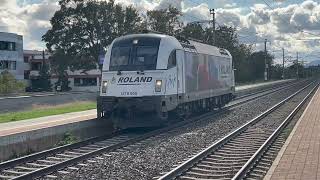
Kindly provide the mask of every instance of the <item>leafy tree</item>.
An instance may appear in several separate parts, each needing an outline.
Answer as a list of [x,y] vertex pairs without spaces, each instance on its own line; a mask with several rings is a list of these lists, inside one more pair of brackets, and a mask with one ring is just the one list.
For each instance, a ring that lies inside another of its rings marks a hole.
[[22,82],[17,81],[13,75],[7,71],[4,71],[0,73],[0,94],[5,94],[17,92],[23,91],[25,87],[25,84]]
[[[115,4],[113,0],[108,1],[76,0],[59,0],[60,9],[54,13],[54,15],[50,21],[52,26],[42,38],[50,52],[53,52],[57,50],[62,50],[71,57],[67,63],[70,70],[80,70],[78,69],[89,70],[95,68],[98,61],[99,56],[101,52],[106,51],[107,46],[113,41],[113,39],[122,35],[135,32],[140,23],[140,18],[136,10],[132,7],[121,8],[123,7],[121,5]],[[63,74],[63,70],[58,72]]]
[[70,81],[68,80],[68,76],[67,71],[69,68],[70,64],[74,61],[72,56],[68,55],[64,50],[60,49],[56,49],[53,54],[50,58],[52,72],[57,75],[58,75],[58,80],[55,84],[55,88],[56,90],[58,85],[59,86],[61,87],[61,91],[67,91],[72,89],[69,86]]
[[164,33],[164,34],[175,35],[180,28],[181,24],[179,20],[179,18],[182,14],[177,8],[170,6],[166,9],[155,10],[147,11],[148,20],[148,24],[152,30]]
[[180,35],[187,38],[191,38],[200,40],[204,40],[205,38],[205,32],[200,24],[190,23],[192,24],[188,24],[184,27],[183,28],[179,34]]
[[[255,52],[251,54],[249,59],[250,63],[250,66],[251,76],[258,79],[264,79],[265,63],[265,52],[263,51],[258,51],[260,52]],[[270,78],[272,73],[279,73],[277,72],[276,72],[278,67],[272,67],[274,57],[270,54],[268,52],[266,58],[269,69],[269,78]],[[275,78],[278,76],[271,76]],[[275,71],[273,71],[273,68],[275,68]],[[281,78],[281,77],[282,76],[278,77]]]
[[31,80],[32,85],[32,89],[40,89],[42,91],[52,91],[52,86],[50,78],[51,78],[50,70],[48,64],[45,62],[44,62],[39,72],[39,76],[38,79],[35,79]]

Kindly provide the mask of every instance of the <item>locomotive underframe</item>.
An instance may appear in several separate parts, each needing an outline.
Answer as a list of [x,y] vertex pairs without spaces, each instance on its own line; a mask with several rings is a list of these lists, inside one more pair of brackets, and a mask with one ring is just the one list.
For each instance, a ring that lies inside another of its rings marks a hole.
[[98,97],[97,106],[98,118],[106,119],[107,120],[111,120],[116,128],[120,128],[122,129],[132,127],[143,127],[158,126],[163,125],[167,123],[172,119],[169,118],[184,118],[189,116],[194,113],[201,112],[211,111],[215,108],[220,108],[232,100],[234,97],[232,93],[228,93],[213,97],[187,102],[182,95],[158,96],[134,97],[114,97],[102,96]]

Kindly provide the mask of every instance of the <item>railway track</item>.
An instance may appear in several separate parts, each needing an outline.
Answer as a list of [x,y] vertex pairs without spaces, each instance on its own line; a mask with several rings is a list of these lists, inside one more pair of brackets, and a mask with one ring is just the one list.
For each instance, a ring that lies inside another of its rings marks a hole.
[[[65,168],[72,170],[76,169],[76,167],[70,167],[72,165],[99,154],[106,152],[110,152],[120,148],[122,148],[148,138],[181,126],[190,123],[217,115],[222,113],[226,110],[243,104],[250,101],[293,86],[297,83],[294,83],[287,86],[276,88],[271,90],[253,94],[244,98],[237,99],[237,100],[220,111],[206,114],[177,123],[171,126],[143,133],[134,132],[120,131],[108,136],[93,138],[88,140],[73,144],[55,148],[5,162],[0,163],[0,179],[31,179],[55,172]],[[65,173],[64,171],[60,171],[60,173]]]
[[[285,141],[281,132],[300,109],[317,88],[318,84],[314,86],[309,84],[261,114],[216,142],[199,153],[193,156],[160,177],[155,177],[160,180],[175,179],[183,179],[187,180],[200,179],[262,179],[267,170],[266,169],[272,162],[269,156],[270,152],[274,152],[281,148],[281,143]],[[288,102],[295,103],[294,111],[290,111],[289,115],[282,119],[280,114],[283,114],[284,107],[291,104]],[[307,93],[301,102],[294,98],[302,94],[300,93]],[[275,122],[271,122],[272,118],[278,120]],[[310,91],[306,91],[310,88]]]

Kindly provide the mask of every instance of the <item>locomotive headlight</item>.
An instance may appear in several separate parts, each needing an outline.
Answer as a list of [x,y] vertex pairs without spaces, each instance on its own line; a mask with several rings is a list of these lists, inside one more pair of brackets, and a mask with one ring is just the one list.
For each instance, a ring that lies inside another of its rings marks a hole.
[[102,84],[102,91],[101,89],[102,93],[106,93],[108,85],[108,81],[103,81]]
[[161,92],[162,86],[162,80],[156,80],[155,89],[156,92]]

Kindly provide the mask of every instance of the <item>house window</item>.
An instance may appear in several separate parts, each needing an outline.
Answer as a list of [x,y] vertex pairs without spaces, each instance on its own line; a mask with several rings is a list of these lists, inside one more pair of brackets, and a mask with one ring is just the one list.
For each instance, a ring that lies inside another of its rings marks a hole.
[[2,60],[0,62],[0,70],[6,70],[4,69],[9,70],[16,70],[16,61]]
[[42,66],[42,63],[40,62],[33,62],[31,65],[31,70],[40,71]]
[[28,63],[29,61],[29,57],[28,56],[24,56],[24,63]]
[[14,42],[0,41],[0,50],[13,51],[17,50],[16,49],[16,43]]
[[24,79],[28,80],[30,76],[30,71],[29,70],[25,70],[24,73]]
[[97,78],[75,78],[74,81],[74,86],[97,86]]

